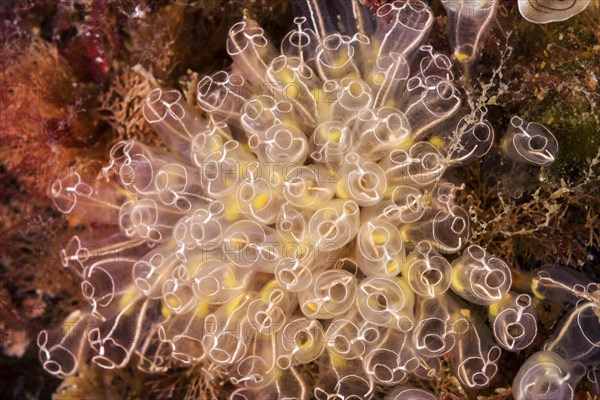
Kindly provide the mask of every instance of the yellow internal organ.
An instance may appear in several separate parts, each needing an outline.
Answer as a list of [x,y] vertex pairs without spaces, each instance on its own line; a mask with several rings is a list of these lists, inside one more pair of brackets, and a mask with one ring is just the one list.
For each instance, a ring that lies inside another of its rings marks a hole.
[[378,245],[382,245],[386,243],[388,241],[389,237],[388,232],[381,229],[377,229],[379,230],[374,230],[371,234],[371,240],[373,244]]
[[268,205],[269,200],[269,196],[267,193],[263,193],[258,195],[252,200],[252,204],[253,208],[260,210],[261,209]]

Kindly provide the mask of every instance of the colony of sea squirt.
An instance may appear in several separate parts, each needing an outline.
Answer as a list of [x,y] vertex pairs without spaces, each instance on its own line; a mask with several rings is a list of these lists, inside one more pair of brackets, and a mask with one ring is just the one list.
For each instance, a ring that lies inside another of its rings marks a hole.
[[[333,13],[324,2],[301,3],[305,15],[295,19],[278,52],[255,21],[245,20],[231,27],[226,49],[233,60],[232,69],[201,78],[197,88],[197,108],[188,104],[177,90],[155,87],[144,102],[144,116],[166,144],[158,148],[129,140],[116,143],[100,179],[88,184],[77,173],[55,182],[51,190],[56,207],[66,214],[76,210],[113,230],[103,239],[74,237],[61,255],[62,263],[81,276],[81,293],[90,305],[73,313],[60,328],[39,333],[40,360],[47,371],[60,377],[75,374],[84,361],[112,370],[133,363],[149,374],[187,365],[202,365],[205,371],[224,370],[235,389],[231,398],[366,399],[373,397],[375,385],[389,387],[388,399],[434,399],[436,395],[405,385],[409,379],[436,380],[442,358],[447,359],[464,389],[485,389],[492,384],[502,352],[527,349],[537,334],[537,316],[531,295],[511,290],[511,267],[484,248],[470,243],[470,217],[457,202],[460,183],[445,179],[447,171],[486,156],[495,140],[485,108],[469,109],[456,85],[453,59],[463,72],[474,72],[480,47],[498,6],[497,1],[441,1],[448,12],[453,57],[446,56],[425,43],[435,22],[430,6],[419,0],[403,0],[383,5],[373,12],[355,0]],[[592,284],[574,291],[567,272],[548,270],[535,279],[532,294],[571,293],[570,301],[578,305],[547,342],[544,351],[534,354],[519,371],[513,388],[516,399],[570,397],[587,364],[598,358],[598,300]],[[556,140],[544,126],[514,117],[499,144],[507,161],[539,166],[552,164],[559,149]],[[470,303],[489,309],[489,322],[471,310]],[[309,378],[302,364],[317,364],[318,376]],[[573,349],[573,340],[586,338],[581,348]]]

